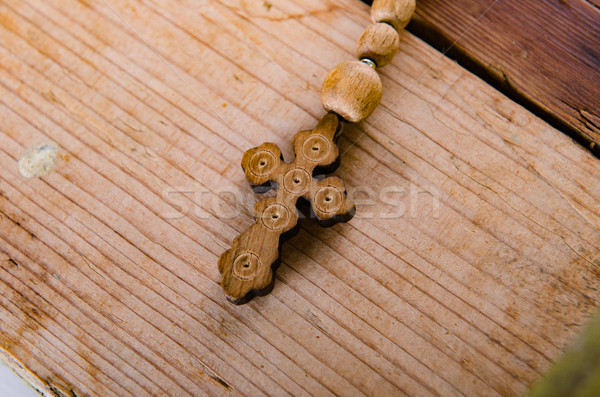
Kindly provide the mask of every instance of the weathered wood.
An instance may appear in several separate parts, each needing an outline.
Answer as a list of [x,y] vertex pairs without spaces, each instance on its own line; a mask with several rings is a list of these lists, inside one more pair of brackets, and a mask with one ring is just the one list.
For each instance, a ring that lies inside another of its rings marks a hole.
[[411,31],[445,48],[454,45],[453,56],[479,73],[484,73],[519,101],[529,105],[571,133],[578,136],[583,144],[600,157],[600,7],[597,1],[583,0],[562,1],[548,0],[535,1],[507,0],[500,1],[490,0],[419,0],[411,27]]
[[[251,225],[254,199],[238,163],[245,150],[266,141],[279,145],[290,158],[289,139],[299,130],[313,127],[324,114],[318,93],[327,72],[341,61],[354,59],[354,42],[370,21],[368,7],[356,1],[289,0],[276,2],[173,0],[61,2],[6,0],[0,3],[0,288],[0,346],[38,376],[42,383],[66,395],[220,395],[225,394],[270,395],[520,395],[556,359],[593,313],[600,294],[600,164],[588,152],[407,32],[400,32],[401,50],[381,72],[385,92],[380,106],[365,123],[345,129],[338,143],[343,160],[336,174],[344,180],[358,211],[352,222],[324,230],[308,222],[286,248],[273,293],[239,308],[224,301],[216,261],[239,233]],[[51,140],[64,151],[55,171],[40,179],[24,179],[16,164],[24,150]]]

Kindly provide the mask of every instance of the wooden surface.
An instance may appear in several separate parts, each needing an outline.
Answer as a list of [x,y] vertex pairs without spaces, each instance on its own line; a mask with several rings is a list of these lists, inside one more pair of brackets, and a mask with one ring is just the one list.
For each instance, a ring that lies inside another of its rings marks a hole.
[[[0,344],[20,370],[49,395],[241,394],[250,395],[520,395],[555,361],[592,315],[600,294],[600,163],[588,152],[407,32],[401,33],[401,51],[383,71],[383,103],[364,124],[345,128],[339,143],[343,161],[338,172],[357,202],[357,215],[351,222],[326,229],[306,223],[299,235],[288,243],[272,294],[240,307],[227,303],[218,281],[217,258],[240,232],[252,224],[253,197],[238,163],[244,151],[265,141],[275,142],[289,158],[291,137],[300,129],[312,128],[323,114],[318,91],[328,70],[341,61],[351,59],[355,41],[369,21],[369,8],[357,1],[169,1],[84,0],[80,1],[3,0],[0,4],[0,320]],[[17,160],[26,148],[51,140],[64,150],[55,171],[41,179],[27,180],[18,173]]]
[[569,133],[579,137],[582,143],[600,157],[600,2],[596,0],[539,0],[533,1],[511,0],[419,0],[411,30],[446,49],[453,43],[452,56],[479,72],[487,75],[520,102],[530,105]]

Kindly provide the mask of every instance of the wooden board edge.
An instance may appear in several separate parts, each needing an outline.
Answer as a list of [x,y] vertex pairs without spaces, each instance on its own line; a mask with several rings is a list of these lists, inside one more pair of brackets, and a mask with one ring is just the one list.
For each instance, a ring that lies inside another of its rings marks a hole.
[[[588,150],[596,157],[600,159],[600,140],[591,136],[586,132],[553,113],[549,108],[515,84],[500,68],[494,68],[486,64],[473,53],[437,29],[416,12],[406,30],[457,63],[462,67],[480,78],[513,101],[526,109],[555,128],[568,136]],[[362,0],[369,4],[369,0]]]
[[66,396],[67,395],[72,394],[62,388],[62,387],[51,384],[43,380],[30,370],[20,361],[9,352],[2,347],[0,347],[0,365],[5,365],[34,390],[38,392],[41,396],[48,397]]

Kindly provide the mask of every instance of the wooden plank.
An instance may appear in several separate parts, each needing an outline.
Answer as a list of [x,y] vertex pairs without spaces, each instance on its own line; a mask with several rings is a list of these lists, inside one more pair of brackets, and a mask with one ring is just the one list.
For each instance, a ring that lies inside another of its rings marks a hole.
[[[549,367],[592,315],[599,297],[600,233],[600,164],[588,152],[407,32],[401,33],[401,53],[383,71],[384,96],[381,107],[362,125],[347,126],[340,142],[342,165],[338,172],[359,204],[352,222],[324,230],[310,223],[286,246],[274,293],[237,308],[227,303],[218,284],[217,258],[252,221],[253,196],[238,165],[244,150],[268,140],[279,145],[289,160],[293,133],[313,126],[323,113],[318,94],[324,75],[338,62],[352,58],[353,43],[369,22],[368,7],[354,0],[257,2],[228,0],[223,2],[153,0],[56,2],[7,0],[0,3],[0,157],[3,165],[0,169],[0,346],[32,372],[48,390],[66,395],[229,394],[358,395],[520,395]],[[53,140],[64,151],[55,171],[42,179],[26,180],[17,171],[17,160],[26,148]]]
[[514,99],[528,106],[576,138],[598,156],[600,156],[600,43],[600,7],[597,1],[583,0],[566,1],[472,0],[418,0],[415,17],[408,30],[445,49],[452,47],[450,54],[479,75],[484,75],[500,87]]

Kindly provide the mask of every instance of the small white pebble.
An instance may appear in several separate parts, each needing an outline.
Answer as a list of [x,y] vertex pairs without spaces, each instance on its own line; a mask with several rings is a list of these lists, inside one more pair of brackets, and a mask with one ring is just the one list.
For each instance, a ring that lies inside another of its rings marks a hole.
[[18,168],[21,175],[27,178],[39,178],[45,176],[54,171],[59,158],[59,147],[54,143],[45,143],[26,149],[18,162]]

